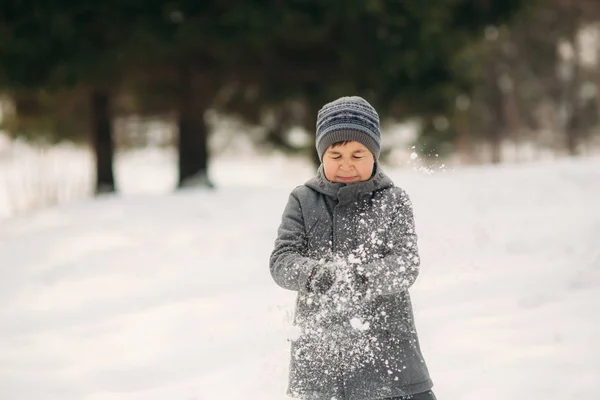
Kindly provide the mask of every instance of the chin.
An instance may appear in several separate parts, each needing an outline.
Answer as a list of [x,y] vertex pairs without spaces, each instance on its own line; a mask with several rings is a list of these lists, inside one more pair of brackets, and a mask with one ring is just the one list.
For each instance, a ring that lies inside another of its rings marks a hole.
[[359,182],[362,180],[358,177],[350,180],[346,180],[338,178],[337,177],[336,182],[341,183],[354,183]]

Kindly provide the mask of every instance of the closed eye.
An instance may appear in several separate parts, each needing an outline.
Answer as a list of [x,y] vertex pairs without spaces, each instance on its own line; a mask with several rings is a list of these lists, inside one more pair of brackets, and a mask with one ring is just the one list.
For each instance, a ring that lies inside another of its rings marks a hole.
[[[335,160],[339,160],[343,157],[339,156],[331,156],[331,159]],[[352,156],[352,158],[358,160],[364,158],[363,156]]]

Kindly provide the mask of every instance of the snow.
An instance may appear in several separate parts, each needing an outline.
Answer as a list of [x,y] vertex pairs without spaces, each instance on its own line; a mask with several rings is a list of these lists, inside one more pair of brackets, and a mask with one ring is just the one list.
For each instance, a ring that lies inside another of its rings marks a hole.
[[353,329],[361,331],[367,331],[371,325],[367,322],[363,322],[360,318],[354,317],[350,320],[350,324]]
[[[78,399],[90,400],[143,399],[228,399],[284,400],[289,358],[287,340],[299,334],[291,325],[295,294],[277,287],[269,275],[268,260],[288,192],[309,177],[313,169],[301,162],[280,158],[214,160],[212,172],[219,189],[212,191],[197,189],[171,193],[175,175],[171,155],[140,153],[120,159],[117,173],[124,195],[79,201],[0,220],[0,397],[13,400]],[[411,290],[419,337],[439,399],[479,400],[600,398],[600,325],[600,158],[581,159],[536,164],[464,168],[424,174],[418,170],[387,169],[391,177],[410,194],[414,206],[422,267],[421,275]]]

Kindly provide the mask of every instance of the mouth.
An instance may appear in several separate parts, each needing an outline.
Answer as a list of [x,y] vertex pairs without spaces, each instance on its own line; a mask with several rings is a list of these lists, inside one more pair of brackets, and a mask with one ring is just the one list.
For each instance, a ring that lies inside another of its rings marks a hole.
[[356,176],[348,177],[344,177],[338,176],[337,178],[342,181],[352,181],[358,179],[358,177]]

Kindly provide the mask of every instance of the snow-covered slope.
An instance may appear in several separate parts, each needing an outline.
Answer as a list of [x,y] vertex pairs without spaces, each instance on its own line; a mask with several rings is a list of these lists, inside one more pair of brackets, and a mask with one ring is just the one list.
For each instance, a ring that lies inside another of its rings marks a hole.
[[[268,260],[283,206],[290,190],[311,174],[304,166],[223,163],[214,170],[219,189],[215,191],[192,190],[173,194],[134,194],[76,203],[0,221],[0,398],[9,400],[80,399],[285,400],[291,314],[295,295],[276,286],[269,275]],[[413,199],[422,260],[422,272],[412,291],[419,335],[439,399],[463,400],[600,399],[600,325],[600,159],[589,159],[523,166],[469,168],[426,175],[412,171],[388,171],[398,185],[405,187]]]

